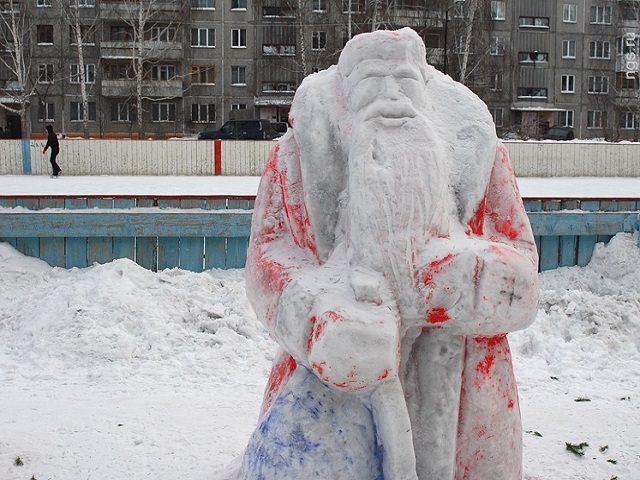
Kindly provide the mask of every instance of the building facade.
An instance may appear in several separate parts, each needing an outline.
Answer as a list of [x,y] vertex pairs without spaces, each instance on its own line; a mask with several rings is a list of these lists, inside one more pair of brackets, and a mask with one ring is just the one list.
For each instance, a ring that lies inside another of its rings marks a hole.
[[[473,89],[488,105],[500,135],[539,136],[551,125],[571,126],[579,138],[637,138],[640,127],[640,95],[638,91],[638,2],[633,0],[465,0],[45,0],[0,1],[0,56],[7,60],[0,68],[0,102],[15,110],[28,99],[31,128],[37,135],[50,123],[58,132],[106,137],[166,137],[187,135],[218,128],[230,118],[260,118],[285,122],[296,89],[305,76],[336,63],[342,47],[353,35],[374,29],[410,26],[426,41],[428,62]],[[0,107],[0,127],[4,136],[20,136],[20,116]],[[16,81],[16,70],[11,62],[16,43],[20,43],[29,72],[22,83]],[[19,37],[9,27],[17,16],[25,22]]]

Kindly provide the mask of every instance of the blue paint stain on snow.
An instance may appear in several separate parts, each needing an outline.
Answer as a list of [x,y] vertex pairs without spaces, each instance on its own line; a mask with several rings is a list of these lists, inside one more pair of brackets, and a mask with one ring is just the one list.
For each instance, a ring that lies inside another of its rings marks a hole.
[[382,455],[377,439],[371,411],[358,397],[329,389],[311,372],[304,368],[298,368],[287,384],[282,390],[250,439],[243,461],[241,478],[247,480],[318,479],[383,480],[381,464]]

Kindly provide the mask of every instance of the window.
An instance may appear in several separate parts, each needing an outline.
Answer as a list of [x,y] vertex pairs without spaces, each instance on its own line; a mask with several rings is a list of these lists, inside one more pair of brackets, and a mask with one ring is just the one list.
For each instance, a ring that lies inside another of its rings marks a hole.
[[246,29],[232,29],[232,48],[247,48]]
[[606,111],[595,110],[597,111],[587,111],[587,128],[602,128],[606,127],[607,121]]
[[499,56],[504,55],[505,49],[505,37],[493,37],[490,46],[490,55]]
[[563,4],[563,23],[577,23],[577,4]]
[[520,63],[530,63],[535,65],[535,63],[543,63],[548,61],[548,53],[544,52],[537,52],[519,52],[518,57]]
[[312,34],[312,50],[326,50],[326,32],[322,31],[313,31]]
[[165,27],[152,27],[150,31],[150,41],[167,42],[171,42],[175,40],[176,36],[176,28],[167,26]]
[[231,5],[232,10],[246,10],[247,8],[247,0],[232,0]]
[[174,103],[154,103],[152,107],[152,122],[174,122],[176,115],[176,107]]
[[191,76],[191,83],[196,84],[215,84],[215,65],[191,65],[190,78]]
[[558,112],[558,126],[569,127],[574,127],[574,110],[566,110]]
[[618,72],[616,75],[616,89],[621,90],[638,90],[639,86],[638,85],[638,77],[639,76],[635,75],[631,77],[627,77],[626,72]]
[[246,66],[231,66],[231,84],[235,86],[246,86]]
[[37,25],[37,44],[53,44],[53,25]]
[[496,73],[494,73],[490,78],[490,90],[493,91],[498,92],[503,90],[503,74],[500,72]]
[[505,1],[497,0],[491,0],[491,16],[492,20],[505,20]]
[[191,109],[191,121],[194,123],[215,123],[216,110],[214,104],[192,104]]
[[490,111],[494,122],[496,127],[502,127],[503,125],[503,109],[501,108],[491,108]]
[[326,6],[326,0],[313,0],[312,3],[312,8],[313,12],[322,12],[326,11],[327,7]]
[[[81,41],[83,45],[95,45],[95,30],[89,26],[85,25],[79,25],[80,29]],[[74,27],[70,26],[69,32],[71,37],[69,37],[71,45],[77,45],[77,33]]]
[[52,5],[52,0],[37,0],[36,5],[38,7],[51,7]]
[[211,28],[191,28],[191,46],[198,48],[215,48],[215,29]]
[[[90,84],[95,83],[95,64],[84,64],[84,75],[85,83]],[[75,84],[79,84],[82,80],[80,66],[77,64],[71,64],[70,67],[71,74],[70,79],[70,83]]]
[[51,122],[55,121],[55,104],[51,102],[42,102],[40,105],[40,113],[39,120],[45,122]]
[[639,50],[640,36],[636,36],[635,34],[631,33],[632,34],[627,34],[623,37],[616,37],[616,52],[618,55],[625,54],[633,53],[637,56],[640,54]]
[[132,122],[136,120],[136,112],[132,105],[128,103],[115,103],[111,105],[111,121],[121,123],[128,123]]
[[561,75],[561,93],[575,93],[575,75]]
[[532,98],[547,99],[547,88],[523,87],[519,87],[517,90],[517,94],[518,98]]
[[590,52],[589,56],[593,59],[610,59],[610,42],[606,41],[590,41]]
[[588,79],[588,94],[607,94],[609,90],[609,80],[607,76],[590,76]]
[[[82,102],[76,102],[72,101],[70,104],[70,120],[73,122],[82,121],[84,120],[83,113],[83,106]],[[88,121],[96,121],[96,107],[95,102],[88,102]]]
[[364,0],[342,0],[342,9],[343,13],[356,13],[361,12],[365,10]]
[[562,40],[562,58],[571,59],[576,59],[576,40]]
[[635,112],[629,111],[624,111],[620,113],[620,129],[633,129],[640,128],[640,124],[638,116]]
[[132,27],[128,26],[124,26],[110,26],[110,40],[115,41],[133,41],[133,31]]
[[151,72],[151,79],[154,81],[166,81],[173,80],[176,75],[176,69],[174,65],[157,65],[152,67]]
[[231,109],[232,111],[239,110],[243,110],[247,109],[247,105],[242,103],[238,103],[240,104],[231,104]]
[[519,26],[523,28],[542,28],[549,29],[549,17],[519,17]]
[[591,12],[590,19],[590,24],[600,24],[611,25],[611,20],[612,8],[609,6],[592,6],[590,12]]
[[211,10],[215,9],[215,0],[190,0],[191,4],[191,9],[211,9]]
[[38,83],[53,83],[54,79],[54,68],[53,64],[40,64],[38,68]]

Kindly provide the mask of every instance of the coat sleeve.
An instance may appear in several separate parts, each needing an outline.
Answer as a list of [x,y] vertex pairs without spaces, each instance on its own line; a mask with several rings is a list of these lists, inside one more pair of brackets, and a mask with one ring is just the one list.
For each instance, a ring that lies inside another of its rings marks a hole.
[[247,255],[246,274],[247,296],[258,318],[267,328],[274,339],[299,362],[304,357],[305,346],[311,327],[308,316],[313,300],[314,282],[320,269],[304,203],[299,165],[298,148],[292,135],[286,135],[272,150],[260,184],[253,215],[251,236]]
[[452,329],[458,333],[466,335],[496,335],[524,328],[534,320],[537,311],[538,291],[537,263],[538,257],[533,235],[519,192],[506,149],[499,144],[485,195],[468,223],[466,235],[460,238],[435,239],[429,260],[419,272],[419,279],[425,291],[427,305],[426,321],[428,325]]

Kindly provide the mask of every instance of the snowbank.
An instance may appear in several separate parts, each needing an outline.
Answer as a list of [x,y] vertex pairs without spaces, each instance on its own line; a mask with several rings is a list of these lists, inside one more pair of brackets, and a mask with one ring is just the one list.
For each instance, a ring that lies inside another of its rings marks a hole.
[[[4,480],[90,478],[94,480],[129,479],[147,477],[165,480],[219,478],[218,470],[241,453],[256,421],[266,378],[275,348],[246,305],[242,272],[214,270],[196,274],[175,269],[152,274],[126,259],[84,269],[63,270],[23,256],[6,244],[0,244],[0,443],[0,477]],[[589,266],[565,268],[541,274],[542,295],[537,321],[529,329],[510,335],[519,387],[525,435],[525,479],[530,480],[607,480],[614,476],[627,480],[640,479],[640,427],[637,420],[640,409],[640,251],[629,234],[618,234],[607,247],[599,245]],[[590,444],[581,457],[566,450],[565,442]],[[19,456],[23,466],[13,464]]]

